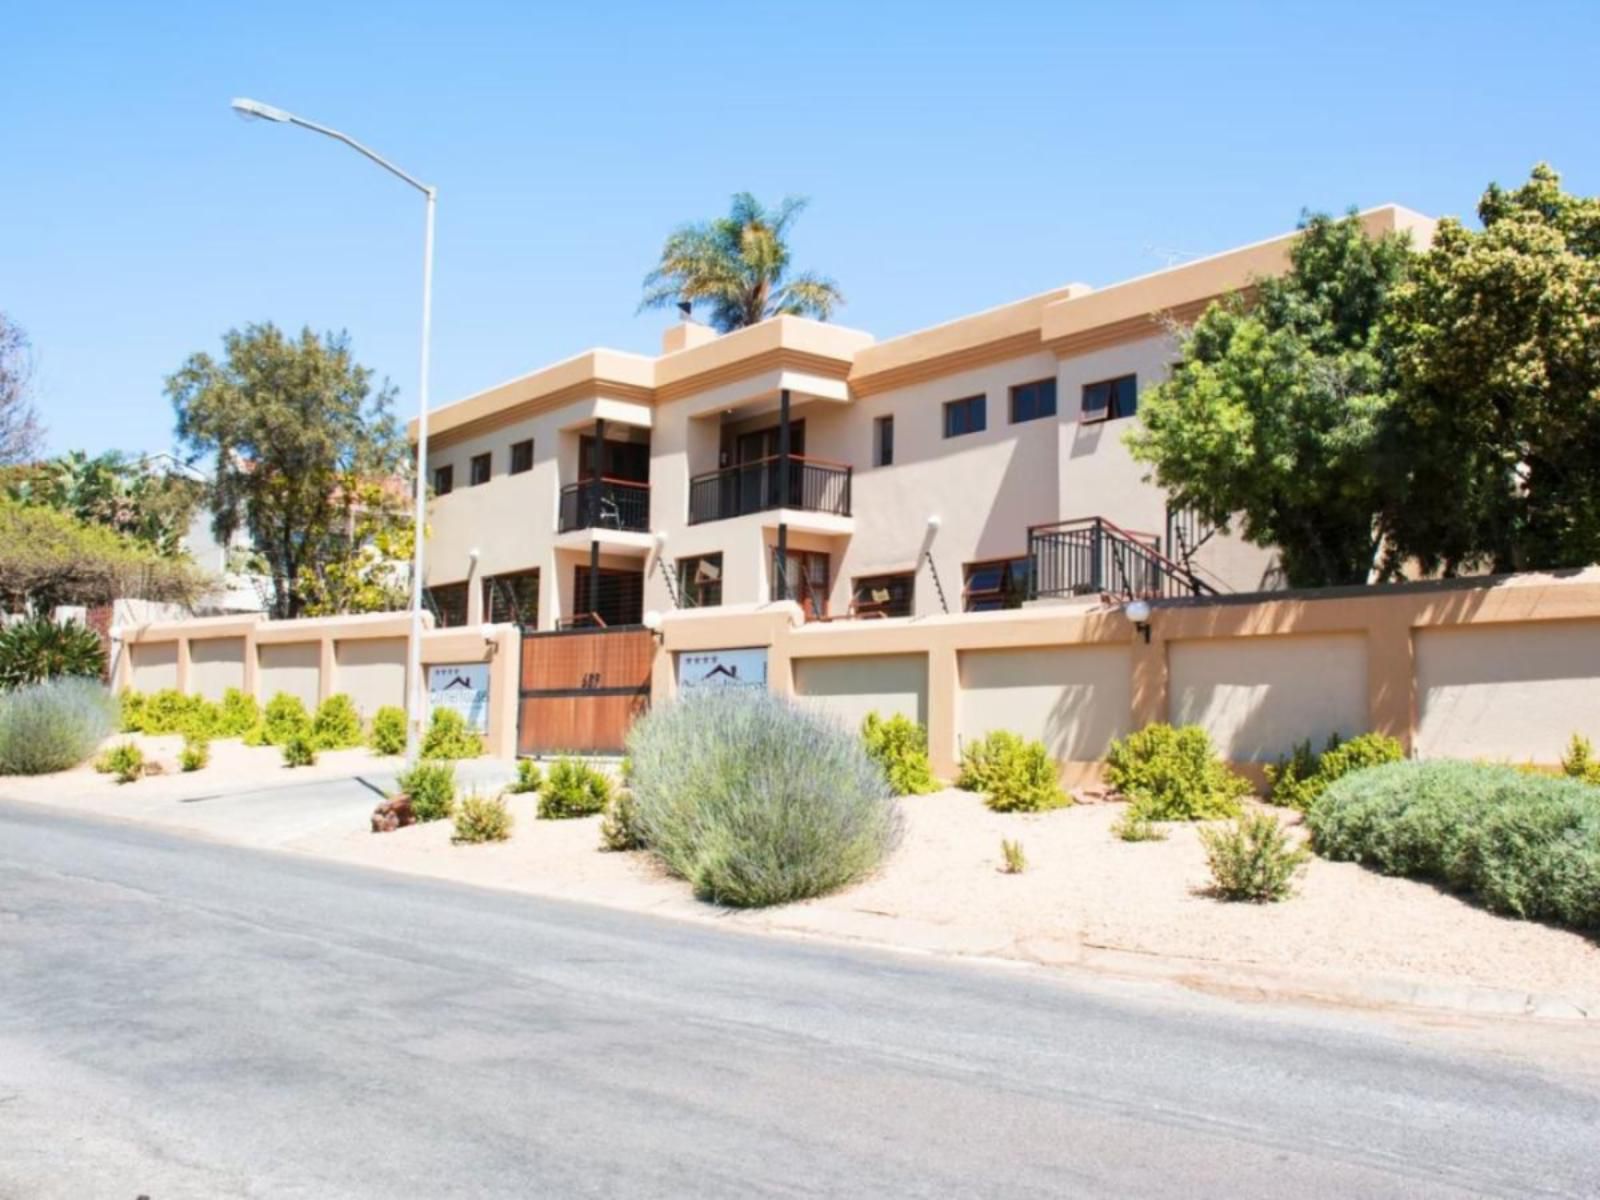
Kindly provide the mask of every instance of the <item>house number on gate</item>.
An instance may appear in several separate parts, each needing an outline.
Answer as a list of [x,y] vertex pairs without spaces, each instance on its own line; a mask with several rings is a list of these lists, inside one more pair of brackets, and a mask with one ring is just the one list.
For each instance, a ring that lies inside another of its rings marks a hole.
[[581,688],[588,690],[599,689],[601,682],[601,674],[598,672],[591,672],[584,675],[580,684]]

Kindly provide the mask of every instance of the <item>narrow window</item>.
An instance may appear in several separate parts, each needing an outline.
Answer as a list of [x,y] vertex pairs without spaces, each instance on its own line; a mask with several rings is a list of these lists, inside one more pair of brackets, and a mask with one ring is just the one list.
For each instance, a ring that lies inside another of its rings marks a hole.
[[534,444],[532,438],[511,444],[510,453],[510,466],[509,473],[514,475],[527,472],[532,469],[533,461]]
[[878,417],[875,422],[875,466],[891,466],[894,461],[894,416]]
[[986,396],[982,394],[946,403],[944,407],[944,437],[949,438],[983,431],[986,427]]
[[488,577],[483,580],[483,609],[486,621],[493,623],[512,623],[536,629],[538,621],[538,601],[539,573],[537,569]]
[[1137,387],[1136,376],[1131,374],[1113,379],[1084,385],[1081,421],[1088,423],[1125,418],[1135,415],[1137,408]]
[[909,572],[856,578],[854,586],[852,613],[858,617],[906,617],[912,615],[914,588],[914,574]]
[[428,607],[433,611],[438,627],[457,627],[466,625],[468,605],[468,586],[466,582],[434,585],[427,590]]
[[470,486],[478,486],[488,482],[491,475],[491,454],[486,452],[473,456],[470,461]]
[[434,470],[434,490],[436,495],[441,497],[449,494],[453,489],[453,465],[443,465]]
[[1013,387],[1010,393],[1010,419],[1012,424],[1055,416],[1057,410],[1056,397],[1056,380],[1052,378]]
[[722,553],[678,559],[680,603],[685,607],[711,607],[720,606],[722,602]]

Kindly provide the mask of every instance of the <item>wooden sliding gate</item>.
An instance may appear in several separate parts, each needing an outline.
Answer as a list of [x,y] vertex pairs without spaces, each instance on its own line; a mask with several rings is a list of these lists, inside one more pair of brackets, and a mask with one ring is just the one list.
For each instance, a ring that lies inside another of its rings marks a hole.
[[521,661],[518,750],[520,754],[585,753],[621,753],[630,723],[648,707],[655,642],[652,632],[639,626],[622,628],[524,632]]

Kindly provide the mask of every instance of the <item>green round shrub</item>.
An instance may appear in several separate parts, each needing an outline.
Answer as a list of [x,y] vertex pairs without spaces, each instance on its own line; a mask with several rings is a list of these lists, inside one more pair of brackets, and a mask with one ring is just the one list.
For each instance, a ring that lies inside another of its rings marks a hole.
[[311,722],[311,737],[319,749],[339,749],[359,746],[362,741],[362,724],[359,712],[350,696],[344,693],[334,693],[320,704]]
[[1403,747],[1397,739],[1380,733],[1367,733],[1343,742],[1336,734],[1331,737],[1321,754],[1313,753],[1309,740],[1297,744],[1290,756],[1266,768],[1272,802],[1304,811],[1336,780],[1354,771],[1404,759]]
[[825,716],[766,691],[719,689],[654,709],[633,726],[628,741],[638,826],[646,845],[705,899],[734,906],[770,905],[822,895],[859,880],[878,867],[902,837],[902,816],[883,774],[853,734]]
[[311,719],[300,697],[280,691],[270,699],[265,707],[261,724],[252,733],[252,739],[267,745],[283,746],[293,739],[299,737],[310,741],[311,729]]
[[902,714],[895,714],[885,720],[874,710],[868,713],[862,724],[861,735],[868,755],[879,765],[896,795],[920,795],[936,791],[940,787],[933,775],[929,759],[926,728]]
[[516,778],[506,789],[514,794],[522,794],[536,792],[542,787],[543,775],[539,764],[530,758],[519,758],[516,765]]
[[485,796],[475,792],[463,798],[455,812],[452,842],[468,844],[507,840],[513,828],[513,817],[501,795]]
[[116,730],[118,706],[116,699],[99,681],[67,675],[28,685],[0,695],[0,774],[41,774],[70,769],[88,760],[99,744]]
[[542,819],[563,819],[584,817],[604,812],[611,800],[611,782],[606,775],[581,760],[563,757],[553,764],[539,791],[537,814]]
[[454,709],[441,707],[434,710],[422,741],[421,754],[423,758],[458,760],[478,757],[482,752],[482,742],[480,736],[470,731],[463,716]]
[[143,776],[144,760],[143,752],[137,744],[130,741],[121,743],[109,749],[96,760],[95,768],[98,772],[115,775],[118,783],[123,784],[134,782]]
[[281,757],[285,766],[291,768],[316,765],[318,749],[316,742],[308,731],[295,732],[280,744]]
[[402,754],[405,750],[407,738],[407,721],[405,711],[398,706],[384,706],[379,708],[374,716],[368,742],[373,752],[380,755],[391,756]]
[[58,622],[40,614],[0,628],[0,690],[7,690],[58,677],[83,677],[98,681],[104,676],[106,665],[105,651],[100,636],[79,621]]
[[983,793],[988,807],[999,812],[1041,812],[1069,805],[1072,801],[1060,784],[1058,767],[1041,741],[1025,739],[1010,731],[996,730],[964,747],[957,786],[963,789]]
[[217,710],[215,736],[219,738],[245,737],[261,723],[261,711],[255,697],[237,688],[226,688]]
[[426,822],[448,818],[452,813],[455,803],[455,785],[454,767],[451,762],[422,760],[408,770],[401,772],[396,781],[397,791],[410,799],[413,815],[418,822]]
[[1250,790],[1248,782],[1228,768],[1217,753],[1204,729],[1194,725],[1177,728],[1158,722],[1112,743],[1107,756],[1106,778],[1111,787],[1129,798],[1141,818],[1152,821],[1180,821],[1230,818],[1240,815],[1239,799]]

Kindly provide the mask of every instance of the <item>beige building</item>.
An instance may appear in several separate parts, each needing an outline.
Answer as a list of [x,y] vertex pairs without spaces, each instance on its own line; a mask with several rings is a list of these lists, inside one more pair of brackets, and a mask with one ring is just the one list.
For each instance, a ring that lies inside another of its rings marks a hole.
[[[1285,269],[1291,234],[1096,290],[1079,283],[887,341],[841,326],[784,316],[724,336],[688,321],[666,331],[659,357],[595,349],[444,407],[431,416],[428,470],[433,489],[427,583],[441,625],[513,620],[544,630],[584,623],[636,624],[646,611],[797,600],[809,618],[889,618],[1010,607],[1080,595],[1252,591],[1275,585],[1274,556],[1173,514],[1122,444],[1143,390],[1162,379],[1175,353],[1170,322],[1192,320],[1210,301]],[[1362,214],[1369,232],[1406,231],[1425,241],[1433,222],[1390,205]]]

